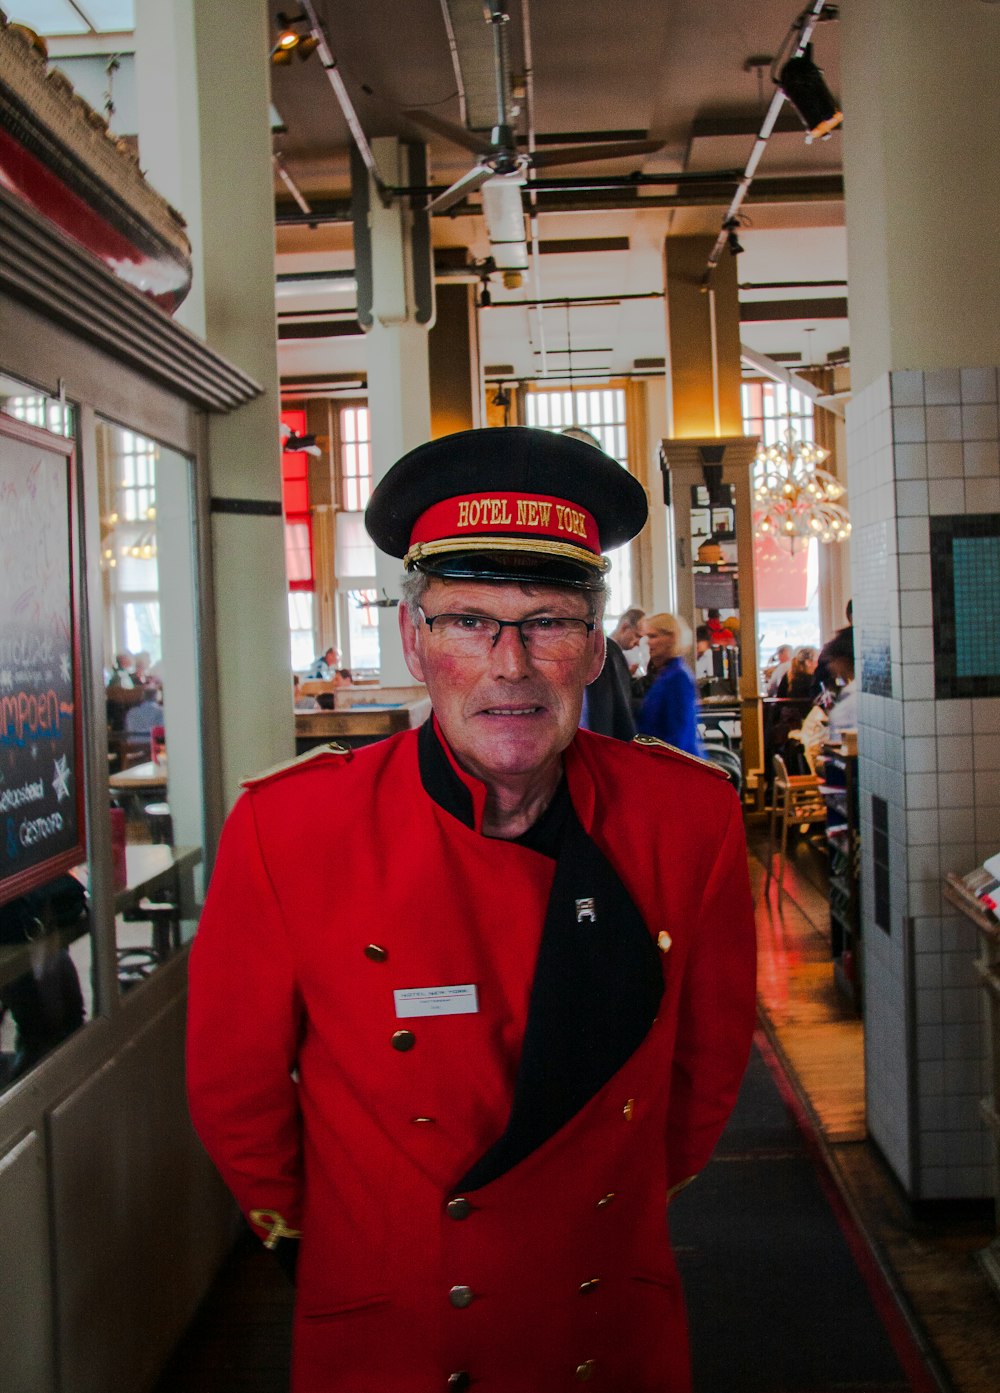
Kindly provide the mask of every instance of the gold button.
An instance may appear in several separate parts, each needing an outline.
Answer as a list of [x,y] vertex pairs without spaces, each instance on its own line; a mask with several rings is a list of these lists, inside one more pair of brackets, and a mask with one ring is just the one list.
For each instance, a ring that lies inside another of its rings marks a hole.
[[388,958],[389,954],[386,948],[378,944],[370,943],[365,947],[364,952],[365,956],[371,960],[378,963],[384,963]]
[[595,1367],[595,1360],[588,1360],[576,1366],[575,1373],[577,1380],[582,1381],[589,1381],[593,1374]]
[[415,1116],[411,1118],[411,1124],[434,1124],[437,1119],[427,1116]]
[[392,1047],[398,1051],[404,1052],[412,1049],[415,1043],[415,1035],[410,1030],[399,1030],[394,1033],[391,1038]]
[[600,1285],[601,1281],[600,1277],[595,1277],[580,1284],[579,1291],[584,1294],[593,1291]]
[[626,1121],[631,1121],[634,1114],[635,1102],[635,1098],[628,1098],[623,1107],[623,1114]]
[[447,1388],[451,1390],[458,1390],[463,1391],[469,1389],[472,1383],[471,1375],[465,1371],[459,1371],[450,1374],[447,1380]]
[[616,1199],[616,1192],[608,1192],[597,1201],[597,1208],[602,1209],[607,1207]]
[[468,1307],[474,1298],[474,1294],[470,1286],[462,1284],[453,1286],[449,1292],[449,1300],[454,1307],[461,1309]]
[[446,1206],[446,1212],[451,1219],[458,1220],[463,1220],[469,1216],[472,1211],[472,1206],[466,1198],[462,1197],[456,1197],[449,1201]]

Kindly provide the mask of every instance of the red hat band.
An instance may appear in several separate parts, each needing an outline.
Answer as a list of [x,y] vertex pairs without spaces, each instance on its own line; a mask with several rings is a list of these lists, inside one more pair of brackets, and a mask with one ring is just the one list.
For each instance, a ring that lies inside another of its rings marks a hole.
[[590,513],[578,505],[556,497],[516,492],[492,492],[488,494],[459,495],[434,504],[416,520],[410,538],[410,549],[439,550],[441,543],[470,543],[475,547],[501,539],[507,547],[519,539],[534,539],[556,544],[552,549],[560,552],[565,545],[592,553],[595,566],[600,564],[600,541],[596,521]]

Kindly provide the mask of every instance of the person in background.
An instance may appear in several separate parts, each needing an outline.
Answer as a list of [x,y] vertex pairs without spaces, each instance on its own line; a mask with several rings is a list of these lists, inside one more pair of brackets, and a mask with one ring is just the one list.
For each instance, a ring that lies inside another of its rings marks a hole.
[[819,662],[833,678],[837,693],[833,706],[829,710],[828,740],[832,743],[840,743],[844,729],[857,729],[857,698],[854,663],[853,628],[849,626],[839,631],[823,648],[819,656]]
[[682,619],[668,613],[659,613],[642,620],[642,631],[649,642],[650,664],[653,680],[645,695],[635,723],[639,733],[653,736],[676,748],[696,756],[702,756],[702,747],[697,735],[697,699],[694,679],[683,657],[691,648],[691,631]]
[[148,735],[154,727],[164,725],[164,714],[160,689],[152,682],[143,687],[141,703],[128,709],[125,714],[124,728],[127,733]]
[[307,680],[317,680],[328,681],[334,679],[340,660],[340,654],[338,649],[330,647],[320,656],[315,659],[307,675]]
[[803,646],[796,649],[792,655],[786,671],[779,680],[774,694],[781,699],[789,698],[800,699],[810,697],[818,661],[818,650],[811,646]]
[[606,641],[605,661],[601,672],[584,690],[580,724],[582,728],[617,739],[631,741],[637,732],[631,702],[631,686],[628,666],[624,654],[614,639],[609,637]]
[[[606,552],[635,536],[648,516],[644,490],[617,462],[589,445],[545,430],[498,426],[435,439],[400,459],[375,486],[365,517],[373,541],[407,568],[397,612],[405,664],[429,694],[434,714],[420,727],[354,751],[328,746],[248,782],[224,829],[190,961],[188,1077],[193,1122],[256,1233],[296,1274],[293,1393],[445,1393],[445,1389],[553,1393],[587,1382],[607,1393],[690,1393],[684,1300],[668,1240],[666,1202],[707,1163],[739,1089],[755,1025],[755,939],[740,802],[722,772],[667,747],[626,744],[578,729],[583,690],[603,664]],[[515,527],[531,511],[530,536]]]
[[111,688],[119,688],[130,691],[135,685],[133,678],[135,661],[132,654],[126,651],[116,654],[114,664],[107,686]]
[[648,649],[641,636],[639,627],[645,612],[636,606],[624,611],[610,637],[620,648],[625,659],[630,676],[634,676],[643,669],[648,661]]
[[790,644],[785,643],[778,646],[764,669],[764,676],[766,680],[766,695],[773,697],[779,695],[778,686],[789,670],[794,651]]
[[714,655],[712,648],[710,631],[706,625],[699,625],[696,630],[695,637],[695,677],[700,681],[714,679],[715,675]]

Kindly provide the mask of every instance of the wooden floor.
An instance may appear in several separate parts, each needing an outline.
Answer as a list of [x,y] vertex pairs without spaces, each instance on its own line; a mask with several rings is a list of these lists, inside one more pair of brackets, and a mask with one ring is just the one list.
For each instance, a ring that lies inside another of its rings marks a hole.
[[824,855],[805,839],[797,845],[786,868],[782,901],[779,909],[776,883],[765,886],[766,827],[748,828],[758,933],[759,996],[762,1025],[786,1065],[799,1097],[813,1117],[844,1199],[869,1241],[926,1352],[928,1363],[948,1393],[997,1393],[1000,1388],[1000,1303],[977,1263],[974,1253],[988,1243],[992,1232],[988,1214],[976,1212],[970,1217],[915,1218],[889,1169],[865,1135],[863,1035],[861,1023],[834,983],[829,954]]
[[[790,856],[780,908],[773,880],[765,894],[766,827],[750,825],[751,875],[757,909],[761,1022],[772,1047],[785,1064],[798,1098],[815,1123],[820,1143],[848,1209],[866,1237],[944,1393],[1000,1393],[1000,1304],[974,1257],[992,1236],[989,1216],[914,1219],[899,1187],[865,1132],[862,1023],[835,985],[829,955],[825,860],[820,849],[802,840]],[[286,1388],[291,1290],[276,1262],[249,1238],[241,1243],[154,1393],[279,1393]]]

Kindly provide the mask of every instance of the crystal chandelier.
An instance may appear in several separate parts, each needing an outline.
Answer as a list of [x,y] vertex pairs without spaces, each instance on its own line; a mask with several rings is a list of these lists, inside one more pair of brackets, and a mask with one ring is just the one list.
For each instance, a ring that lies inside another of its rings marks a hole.
[[824,543],[844,541],[852,531],[847,508],[838,502],[845,490],[832,474],[820,467],[829,456],[829,451],[810,442],[798,440],[790,428],[785,433],[781,443],[768,446],[760,445],[755,456],[754,487],[754,530],[757,535],[787,541],[793,551],[798,538],[813,537]]

